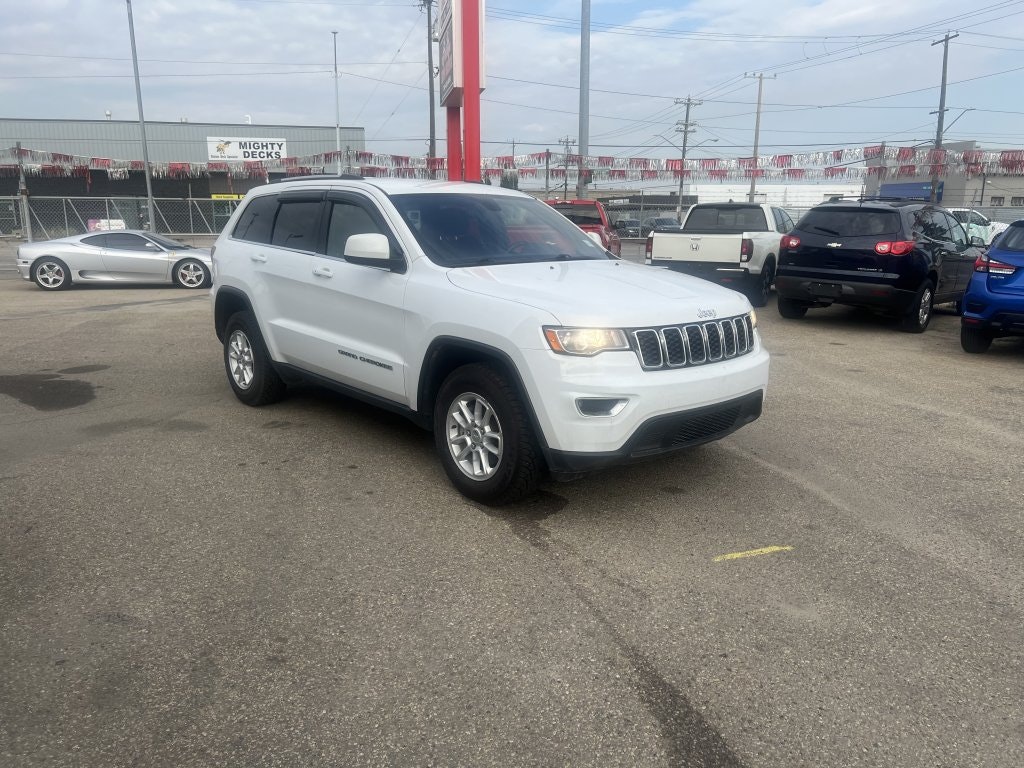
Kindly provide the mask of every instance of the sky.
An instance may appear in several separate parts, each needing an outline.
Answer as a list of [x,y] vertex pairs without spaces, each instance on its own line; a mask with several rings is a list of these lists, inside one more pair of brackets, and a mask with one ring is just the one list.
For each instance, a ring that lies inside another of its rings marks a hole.
[[[934,141],[944,45],[932,45],[949,31],[959,35],[949,43],[946,141],[975,140],[990,150],[1024,147],[1024,114],[1016,97],[1024,74],[1024,1],[956,0],[700,0],[673,3],[652,0],[592,0],[591,22],[589,154],[622,157],[678,158],[685,97],[694,98],[689,157],[747,157],[752,151],[759,72],[764,74],[759,154],[806,152],[886,143],[904,146]],[[425,156],[429,131],[426,13],[420,0],[132,0],[146,120],[334,126],[333,30],[337,30],[341,125],[364,127],[370,152]],[[12,118],[104,119],[137,120],[125,0],[8,0],[0,35],[0,116]],[[483,156],[560,150],[559,139],[579,136],[580,0],[487,0],[485,19],[486,87],[482,95]],[[444,110],[437,109],[438,154],[444,155]]]

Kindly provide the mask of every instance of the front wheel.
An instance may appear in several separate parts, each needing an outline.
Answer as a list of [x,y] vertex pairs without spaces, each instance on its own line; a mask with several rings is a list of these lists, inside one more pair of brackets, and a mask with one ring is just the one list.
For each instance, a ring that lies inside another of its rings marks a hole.
[[934,296],[934,290],[930,280],[926,280],[918,290],[907,314],[902,319],[902,329],[907,332],[914,333],[923,333],[927,328],[931,320]]
[[71,287],[71,276],[69,268],[61,259],[54,257],[41,257],[32,267],[31,275],[33,280],[41,289],[49,291],[65,290]]
[[206,266],[199,260],[190,258],[180,262],[175,266],[173,274],[175,284],[181,287],[189,289],[198,289],[210,285],[210,273]]
[[536,490],[542,468],[542,460],[525,405],[516,389],[492,365],[475,363],[460,367],[451,373],[440,388],[435,403],[433,421],[436,448],[445,471],[453,485],[468,498],[487,505],[499,505],[518,501]]
[[779,296],[777,302],[778,310],[781,316],[788,319],[799,319],[804,317],[808,309],[807,303]]
[[965,352],[973,354],[978,354],[986,352],[990,347],[994,338],[991,333],[978,328],[967,326],[961,326],[961,346]]
[[224,335],[224,360],[229,382],[237,398],[249,406],[259,406],[276,402],[284,396],[286,386],[273,366],[255,318],[249,311],[236,312],[229,318]]

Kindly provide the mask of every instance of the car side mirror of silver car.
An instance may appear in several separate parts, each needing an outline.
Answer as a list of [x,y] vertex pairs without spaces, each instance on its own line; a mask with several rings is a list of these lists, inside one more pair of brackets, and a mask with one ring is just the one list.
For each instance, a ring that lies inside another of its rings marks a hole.
[[985,247],[985,243],[983,239],[977,236],[971,236],[969,239],[971,246],[978,247]]

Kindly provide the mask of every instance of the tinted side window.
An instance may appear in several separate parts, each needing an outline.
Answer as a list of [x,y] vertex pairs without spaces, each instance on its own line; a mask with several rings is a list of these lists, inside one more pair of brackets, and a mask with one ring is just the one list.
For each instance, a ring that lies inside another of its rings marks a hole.
[[155,251],[159,250],[156,246],[140,236],[127,233],[108,233],[106,236],[106,247],[111,249],[128,250],[150,250]]
[[232,234],[236,238],[252,242],[265,244],[270,243],[274,218],[278,205],[276,195],[267,195],[252,199],[242,213]]
[[87,246],[103,248],[106,244],[106,237],[105,233],[100,235],[95,235],[83,238],[81,242]]
[[784,228],[783,232],[787,233],[791,231],[795,226],[793,221],[787,212],[781,209],[781,213],[783,218]]
[[333,201],[331,209],[326,250],[328,256],[341,258],[344,254],[345,245],[349,237],[356,234],[377,233],[385,234],[377,225],[368,211],[359,205],[345,201]]
[[923,234],[925,238],[935,241],[942,242],[950,242],[952,238],[945,216],[940,212],[933,210],[923,210],[919,216],[917,225],[915,229]]
[[275,219],[271,244],[303,250],[313,250],[316,245],[319,216],[322,205],[321,201],[301,201],[291,202],[283,201]]
[[958,245],[961,249],[967,245],[967,236],[961,224],[948,215],[945,215],[946,221],[952,236],[952,241]]

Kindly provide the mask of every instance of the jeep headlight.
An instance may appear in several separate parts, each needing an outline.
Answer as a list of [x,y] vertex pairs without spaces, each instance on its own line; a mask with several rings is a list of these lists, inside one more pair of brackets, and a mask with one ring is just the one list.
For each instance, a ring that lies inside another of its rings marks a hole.
[[544,335],[551,349],[557,353],[584,356],[592,356],[605,351],[622,350],[629,350],[630,346],[625,332],[620,329],[587,328],[543,327]]
[[757,324],[758,326],[756,311],[751,309],[750,316],[751,323],[753,328],[757,328]]

